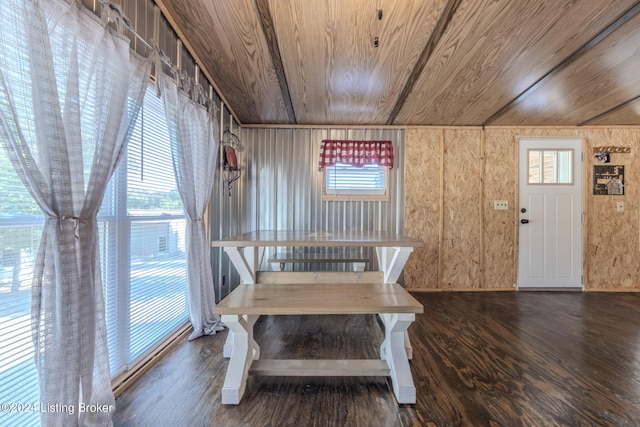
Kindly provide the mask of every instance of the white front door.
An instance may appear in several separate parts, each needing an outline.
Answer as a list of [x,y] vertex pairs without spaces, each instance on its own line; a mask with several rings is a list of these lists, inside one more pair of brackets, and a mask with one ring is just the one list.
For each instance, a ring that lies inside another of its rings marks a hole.
[[518,288],[581,288],[583,256],[582,247],[582,140],[574,138],[520,138],[519,143],[519,247]]

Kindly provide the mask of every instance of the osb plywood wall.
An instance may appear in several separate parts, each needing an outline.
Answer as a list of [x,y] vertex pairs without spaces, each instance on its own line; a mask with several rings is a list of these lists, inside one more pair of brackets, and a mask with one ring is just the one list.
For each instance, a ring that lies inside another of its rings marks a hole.
[[[584,182],[585,188],[584,269],[586,290],[640,290],[639,194],[640,128],[411,128],[406,131],[405,148],[405,233],[424,240],[425,246],[416,250],[409,259],[404,272],[406,288],[417,290],[512,290],[517,280],[517,184],[517,138],[526,136],[579,137],[585,140]],[[630,154],[612,154],[611,164],[625,165],[625,196],[592,196],[593,166],[600,163],[592,156],[592,148],[602,146],[631,147]],[[496,211],[493,207],[493,200],[508,200],[508,211]],[[616,201],[624,200],[625,212],[616,212]]]

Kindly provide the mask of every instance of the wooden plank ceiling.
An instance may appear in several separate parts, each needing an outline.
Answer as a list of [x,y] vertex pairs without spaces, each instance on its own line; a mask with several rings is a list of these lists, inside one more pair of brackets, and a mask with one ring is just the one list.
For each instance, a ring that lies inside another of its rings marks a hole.
[[221,93],[240,124],[357,125],[495,125],[556,126],[595,124],[610,125],[640,125],[640,0],[317,0],[155,0]]

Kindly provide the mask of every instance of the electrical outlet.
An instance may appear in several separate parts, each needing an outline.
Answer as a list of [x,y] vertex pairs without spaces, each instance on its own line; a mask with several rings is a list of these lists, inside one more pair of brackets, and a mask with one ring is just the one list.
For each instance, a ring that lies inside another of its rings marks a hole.
[[624,212],[624,202],[622,201],[618,201],[617,204],[617,212]]
[[494,200],[494,210],[508,210],[508,201],[506,200]]

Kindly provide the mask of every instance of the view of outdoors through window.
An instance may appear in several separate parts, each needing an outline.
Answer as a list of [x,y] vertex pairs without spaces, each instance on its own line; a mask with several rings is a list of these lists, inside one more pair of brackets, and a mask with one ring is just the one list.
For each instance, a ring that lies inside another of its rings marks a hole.
[[[149,89],[126,153],[110,184],[98,217],[100,228],[100,262],[105,300],[111,369],[114,376],[124,371],[160,341],[188,319],[186,274],[185,219],[173,175],[170,147],[162,101]],[[31,337],[31,284],[34,263],[44,220],[43,215],[13,169],[4,149],[0,148],[0,234],[0,370],[0,402],[38,402],[38,388]],[[12,413],[11,425],[38,425],[38,413]]]
[[[10,163],[5,150],[0,147],[0,221],[0,331],[0,402],[38,402],[37,376],[33,356],[33,347],[31,339],[31,282],[34,260],[37,252],[43,224],[43,214],[21,182]],[[38,422],[37,414],[14,414],[19,425],[23,425],[21,419],[28,419],[32,422]]]
[[[111,368],[114,374],[119,373],[174,329],[185,322],[188,315],[187,308],[185,220],[181,202],[174,179],[169,137],[162,100],[156,96],[155,88],[149,87],[136,126],[129,142],[126,159],[121,164],[112,182],[126,182],[126,210],[120,201],[120,196],[113,185],[109,199],[110,203],[103,203],[99,218],[104,219],[106,228],[125,230],[129,244],[126,248],[117,248],[117,241],[105,249],[105,253],[111,253],[115,263],[125,263],[121,267],[111,270],[115,273],[105,278],[105,282]],[[120,300],[127,294],[128,323],[118,318],[123,310]],[[126,272],[123,277],[118,278],[118,272]],[[127,227],[119,226],[123,220]],[[118,256],[125,251],[127,256]],[[114,232],[106,234],[117,236]]]

